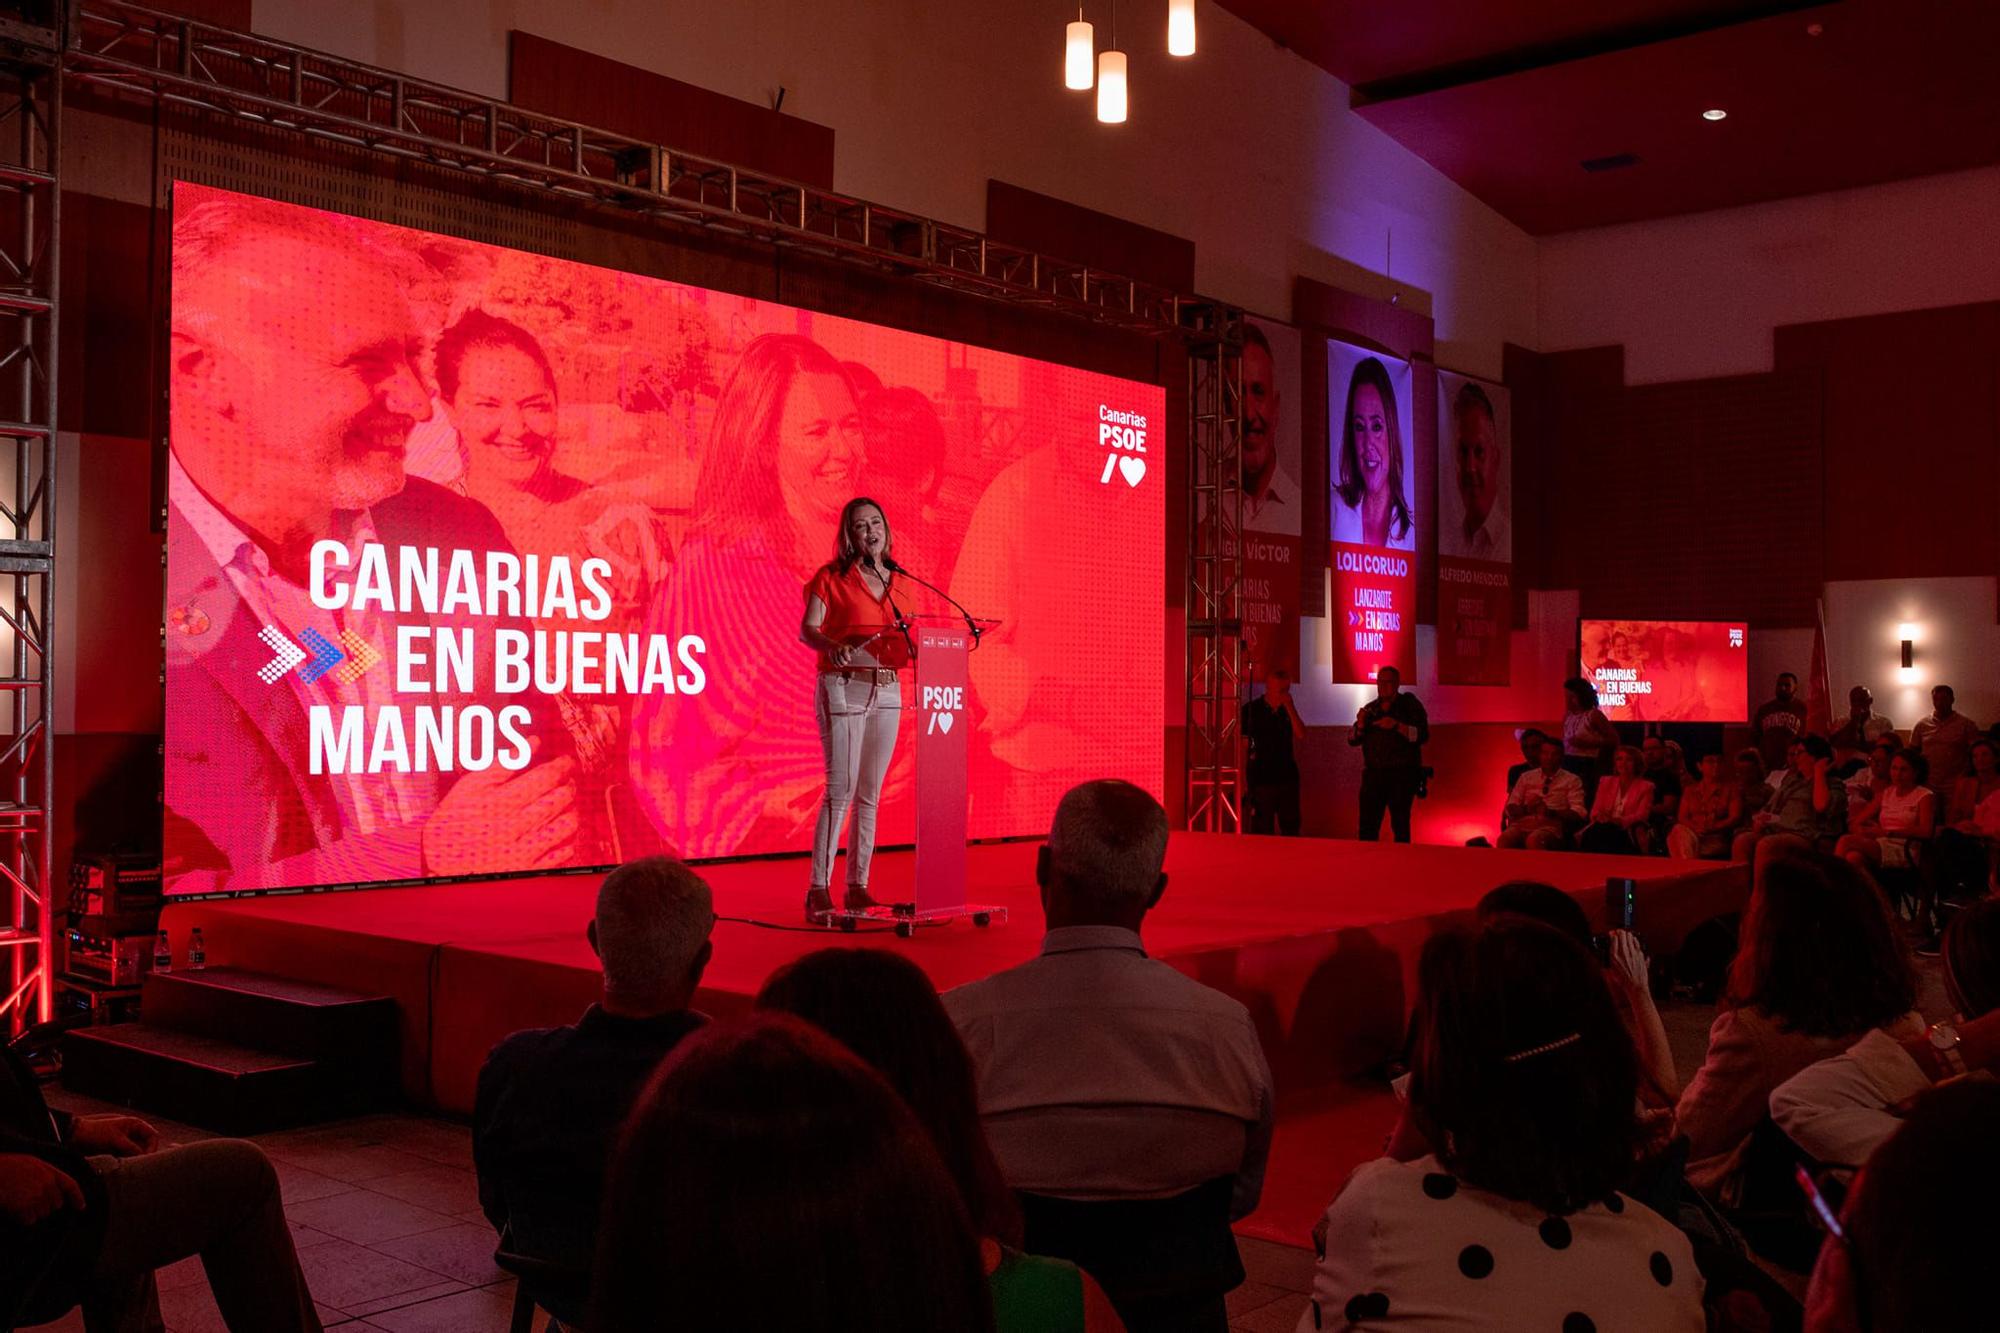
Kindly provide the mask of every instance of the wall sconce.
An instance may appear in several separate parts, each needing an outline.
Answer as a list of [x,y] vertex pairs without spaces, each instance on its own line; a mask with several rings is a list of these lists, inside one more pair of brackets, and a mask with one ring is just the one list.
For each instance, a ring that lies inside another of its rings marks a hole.
[[1904,683],[1911,683],[1918,679],[1914,661],[1914,644],[1918,631],[1918,626],[1910,623],[1902,623],[1897,626],[1896,634],[1900,642],[1900,680]]

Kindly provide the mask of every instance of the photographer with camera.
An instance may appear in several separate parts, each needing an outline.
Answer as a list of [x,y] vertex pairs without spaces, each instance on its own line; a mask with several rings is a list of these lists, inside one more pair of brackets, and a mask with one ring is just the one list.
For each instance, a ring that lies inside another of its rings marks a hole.
[[1427,776],[1422,761],[1422,746],[1430,739],[1426,710],[1414,695],[1401,691],[1399,669],[1383,665],[1376,674],[1378,697],[1360,709],[1349,736],[1349,745],[1362,748],[1364,769],[1360,791],[1360,839],[1366,841],[1377,841],[1383,816],[1387,812],[1396,843],[1411,842],[1411,808]]

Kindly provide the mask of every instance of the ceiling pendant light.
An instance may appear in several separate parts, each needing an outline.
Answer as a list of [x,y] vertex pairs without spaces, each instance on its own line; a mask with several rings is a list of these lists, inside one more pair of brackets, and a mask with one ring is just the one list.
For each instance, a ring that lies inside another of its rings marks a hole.
[[1078,8],[1078,18],[1066,26],[1064,74],[1065,87],[1070,90],[1087,90],[1092,87],[1094,75],[1094,26],[1083,19],[1083,9],[1081,3]]
[[1195,0],[1169,0],[1168,13],[1167,47],[1170,57],[1188,57],[1194,55],[1196,50]]
[[1121,124],[1128,119],[1127,56],[1116,48],[1116,5],[1112,0],[1111,45],[1098,55],[1096,117],[1100,123]]

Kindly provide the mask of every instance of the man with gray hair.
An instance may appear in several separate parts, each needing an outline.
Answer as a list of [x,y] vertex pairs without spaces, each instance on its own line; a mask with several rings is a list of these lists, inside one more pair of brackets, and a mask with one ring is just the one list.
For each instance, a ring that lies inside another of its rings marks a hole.
[[517,1032],[495,1046],[479,1076],[474,1116],[474,1157],[482,1208],[509,1249],[553,1263],[586,1278],[590,1270],[604,1172],[621,1123],[655,1069],[677,1043],[707,1020],[690,1006],[712,952],[710,934],[716,918],[707,882],[678,860],[654,856],[622,865],[603,879],[587,934],[603,970],[601,997],[575,1025]]
[[1246,1007],[1147,955],[1138,930],[1166,889],[1167,815],[1150,794],[1125,781],[1101,780],[1074,787],[1060,802],[1036,867],[1047,928],[1039,958],[949,992],[942,998],[976,1065],[981,1116],[1005,1176],[1016,1190],[1076,1200],[1159,1199],[1180,1195],[1217,1177],[1234,1177],[1232,1219],[1250,1213],[1259,1199],[1273,1124],[1272,1079]]

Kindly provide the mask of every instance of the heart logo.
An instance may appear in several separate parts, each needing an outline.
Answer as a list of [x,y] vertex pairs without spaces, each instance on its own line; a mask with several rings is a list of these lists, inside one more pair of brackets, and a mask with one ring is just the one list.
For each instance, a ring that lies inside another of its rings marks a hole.
[[941,712],[934,715],[938,729],[947,734],[952,728],[956,716],[950,712]]
[[1129,486],[1136,487],[1144,477],[1146,469],[1145,459],[1132,455],[1125,455],[1120,458],[1118,464],[1121,473]]

